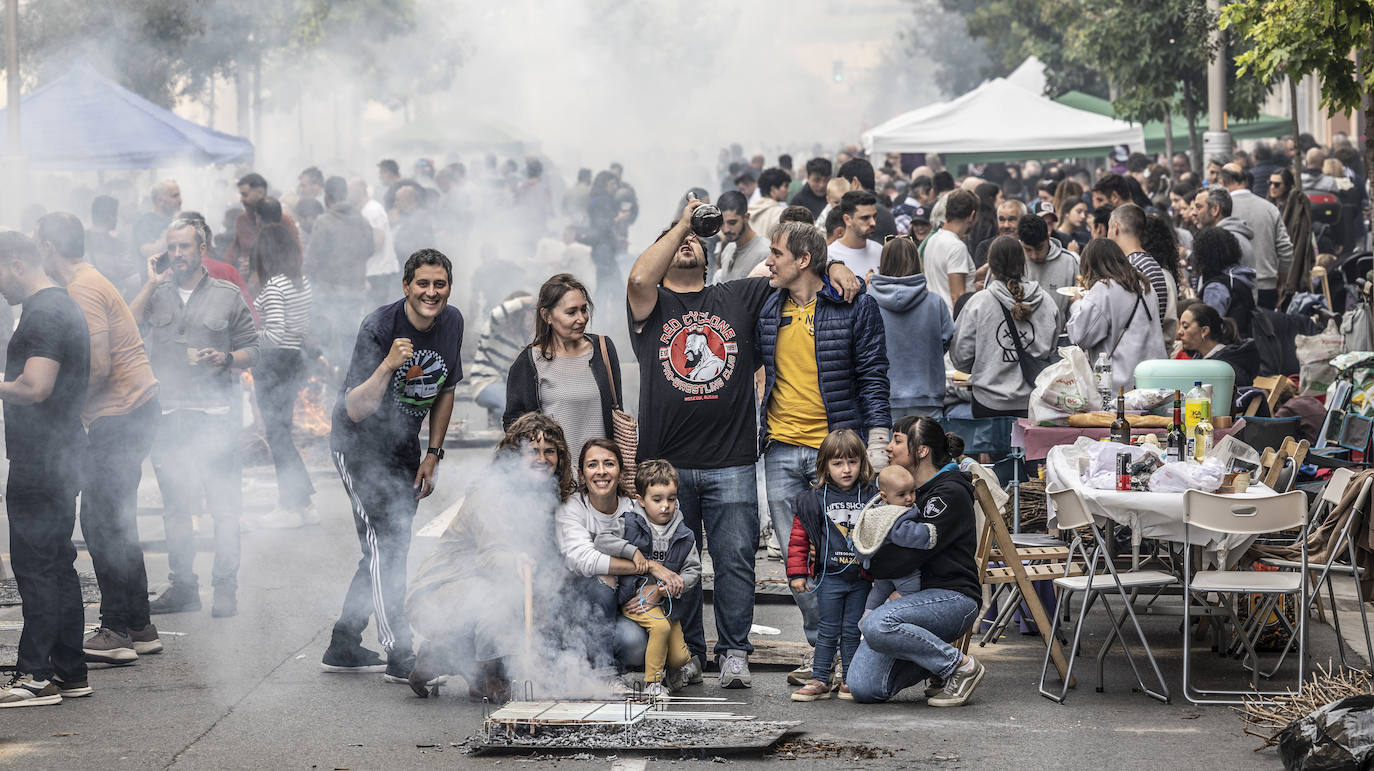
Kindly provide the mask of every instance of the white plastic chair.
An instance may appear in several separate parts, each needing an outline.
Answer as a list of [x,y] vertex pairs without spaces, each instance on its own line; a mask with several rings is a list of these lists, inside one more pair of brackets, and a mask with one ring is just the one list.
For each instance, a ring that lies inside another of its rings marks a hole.
[[[1195,704],[1240,704],[1242,699],[1224,697],[1288,695],[1290,691],[1260,691],[1259,677],[1273,677],[1296,638],[1298,645],[1298,692],[1302,689],[1306,664],[1307,625],[1305,612],[1297,614],[1297,626],[1274,667],[1267,673],[1261,672],[1253,638],[1262,630],[1263,622],[1284,595],[1297,595],[1299,608],[1307,608],[1307,550],[1305,537],[1301,545],[1301,561],[1297,572],[1266,572],[1242,570],[1205,570],[1192,574],[1191,547],[1184,547],[1183,693],[1186,699]],[[1189,490],[1184,493],[1185,544],[1192,543],[1190,529],[1199,528],[1216,533],[1254,535],[1306,527],[1307,510],[1305,493],[1298,491],[1263,497],[1241,498]],[[1251,677],[1252,690],[1198,690],[1191,685],[1191,620],[1193,593],[1219,595],[1224,616],[1233,624],[1238,641],[1245,650]],[[1249,623],[1241,624],[1233,602],[1236,595],[1264,594],[1266,600],[1252,613]],[[1287,626],[1287,621],[1280,612],[1277,617]]]
[[[1083,595],[1068,655],[1068,673],[1062,679],[1063,687],[1057,694],[1046,689],[1049,661],[1048,648],[1042,667],[1039,688],[1040,694],[1061,704],[1066,699],[1087,613],[1095,601],[1100,599],[1113,628],[1097,654],[1099,681],[1097,691],[1103,691],[1103,662],[1113,643],[1119,641],[1141,690],[1148,695],[1166,703],[1170,701],[1169,691],[1134,611],[1128,589],[1134,592],[1144,588],[1160,588],[1177,584],[1176,577],[1166,572],[1151,570],[1117,572],[1111,558],[1109,540],[1097,526],[1076,489],[1047,490],[1054,505],[1059,529],[1073,529],[1075,537],[1070,547],[1069,565],[1075,553],[1080,554],[1087,569],[1085,574],[1054,579],[1054,584],[1060,593],[1061,608],[1068,609],[1075,592]],[[1123,627],[1128,617],[1159,683],[1159,691],[1152,690],[1145,684],[1126,640]],[[1119,616],[1114,614],[1107,596],[1112,591],[1122,600],[1124,610]],[[1085,530],[1093,536],[1095,546],[1090,557],[1083,540]],[[1058,634],[1061,619],[1067,614],[1056,610],[1052,635]],[[1105,573],[1099,571],[1099,561],[1105,565]]]
[[[1329,546],[1329,555],[1312,587],[1305,611],[1309,612],[1319,599],[1324,584],[1327,590],[1332,621],[1337,634],[1338,652],[1343,667],[1357,669],[1347,662],[1345,648],[1333,586],[1334,575],[1350,576],[1355,580],[1357,596],[1359,591],[1358,577],[1364,571],[1358,567],[1355,543],[1350,534],[1367,521],[1370,494],[1374,479],[1365,479],[1353,505],[1353,510]],[[1298,538],[1303,542],[1339,504],[1347,493],[1354,476],[1350,469],[1342,468],[1336,470],[1327,482],[1315,507],[1321,516],[1313,519]],[[1361,625],[1366,643],[1366,662],[1374,663],[1374,643],[1371,639],[1364,601],[1358,600],[1357,605],[1361,618]],[[1262,558],[1260,563],[1283,570],[1297,570],[1302,567],[1299,561],[1274,558]],[[1345,557],[1349,562],[1337,562],[1338,557]]]

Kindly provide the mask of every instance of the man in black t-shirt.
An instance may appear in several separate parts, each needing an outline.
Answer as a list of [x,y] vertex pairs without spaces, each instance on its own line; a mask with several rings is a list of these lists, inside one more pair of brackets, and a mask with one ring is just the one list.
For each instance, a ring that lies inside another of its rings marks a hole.
[[[420,249],[407,258],[403,278],[404,299],[377,309],[363,320],[332,421],[331,448],[334,462],[351,502],[362,554],[321,664],[327,672],[360,672],[384,670],[387,681],[406,683],[414,663],[411,632],[404,608],[408,550],[417,501],[431,494],[453,405],[454,387],[462,377],[460,353],[464,319],[456,308],[449,307],[452,269],[449,259],[435,249]],[[387,660],[362,646],[362,633],[370,615],[375,615],[378,636]],[[428,450],[422,456],[418,435],[424,417],[429,416]]]
[[81,420],[89,376],[89,331],[80,309],[65,291],[55,286],[45,273],[36,243],[15,231],[0,233],[0,293],[9,304],[23,304],[20,320],[9,343],[0,397],[3,403],[6,450],[10,463],[6,497],[12,565],[22,604],[23,622],[15,676],[0,691],[0,707],[36,706],[60,703],[63,698],[90,695],[82,644],[84,617],[79,581],[73,565],[77,554],[71,539],[75,522],[78,466],[86,437]]
[[[639,459],[667,459],[680,475],[679,500],[684,519],[701,543],[703,527],[714,566],[714,611],[722,687],[748,687],[751,681],[747,662],[754,601],[754,558],[758,543],[757,440],[753,337],[757,316],[770,290],[767,278],[743,279],[705,286],[705,254],[690,228],[691,212],[702,203],[693,201],[685,208],[680,219],[639,257],[630,274],[627,292],[631,338],[640,366]],[[705,650],[700,587],[686,594],[683,630],[692,659],[686,668],[689,681],[699,681]],[[851,271],[837,263],[830,276],[851,300],[860,285]]]

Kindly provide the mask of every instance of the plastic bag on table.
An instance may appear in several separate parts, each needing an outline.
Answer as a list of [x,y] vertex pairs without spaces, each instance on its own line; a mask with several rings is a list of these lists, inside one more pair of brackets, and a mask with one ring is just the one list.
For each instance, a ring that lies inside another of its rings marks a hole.
[[1158,388],[1156,389],[1134,389],[1125,393],[1124,397],[1126,410],[1132,412],[1147,413],[1164,404],[1173,400],[1174,388]]
[[1159,452],[1154,448],[1124,445],[1116,442],[1094,442],[1084,449],[1087,459],[1086,469],[1083,473],[1083,481],[1086,486],[1094,489],[1115,490],[1117,482],[1116,459],[1119,453],[1126,452],[1130,454],[1132,465],[1140,461],[1147,455],[1152,455],[1157,459],[1161,457]]
[[1071,414],[1097,409],[1101,404],[1092,367],[1082,349],[1076,346],[1065,346],[1057,349],[1061,358],[1043,370],[1037,377],[1029,403],[1029,418],[1033,424],[1039,425],[1059,421]]
[[1148,486],[1152,492],[1181,492],[1191,489],[1213,492],[1221,486],[1224,476],[1224,467],[1212,458],[1207,458],[1203,463],[1181,462],[1170,462],[1165,464],[1151,475]]
[[1227,435],[1214,444],[1208,456],[1208,460],[1215,459],[1223,470],[1231,470],[1234,461],[1242,461],[1257,469],[1260,464],[1260,455],[1254,448],[1232,435]]

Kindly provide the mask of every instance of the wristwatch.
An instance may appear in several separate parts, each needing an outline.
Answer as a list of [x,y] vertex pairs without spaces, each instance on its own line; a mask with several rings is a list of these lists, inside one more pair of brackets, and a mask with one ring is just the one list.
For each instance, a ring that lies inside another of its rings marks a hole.
[[445,456],[445,452],[443,448],[431,447],[427,449],[427,454],[434,455],[438,460],[442,460]]

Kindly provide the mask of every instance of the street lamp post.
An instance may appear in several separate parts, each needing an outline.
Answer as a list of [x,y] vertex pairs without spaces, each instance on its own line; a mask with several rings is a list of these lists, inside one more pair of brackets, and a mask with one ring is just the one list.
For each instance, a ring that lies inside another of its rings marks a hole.
[[[1223,31],[1214,22],[1208,32],[1214,53],[1208,68],[1208,102],[1209,128],[1203,137],[1204,164],[1216,158],[1223,164],[1230,162],[1233,148],[1232,137],[1226,129],[1228,57]],[[1213,20],[1219,14],[1220,0],[1207,0],[1207,11]]]

